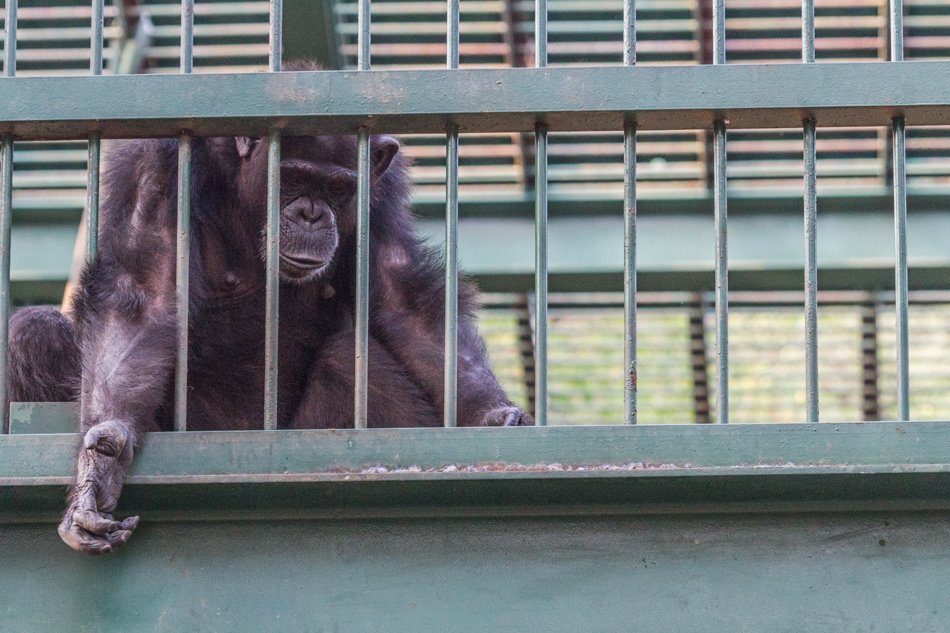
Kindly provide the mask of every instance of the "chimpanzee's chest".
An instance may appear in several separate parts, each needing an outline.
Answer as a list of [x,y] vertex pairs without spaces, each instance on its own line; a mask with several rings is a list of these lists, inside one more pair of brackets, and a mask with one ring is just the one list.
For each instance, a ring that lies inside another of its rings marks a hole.
[[[256,257],[250,260],[228,257],[215,245],[202,244],[202,270],[191,278],[192,291],[200,298],[196,312],[192,316],[189,337],[189,426],[196,429],[212,428],[259,429],[263,419],[264,362],[266,331],[264,266]],[[281,284],[279,293],[278,398],[279,419],[290,419],[297,404],[317,347],[326,334],[326,302],[321,300],[319,288],[297,287]]]

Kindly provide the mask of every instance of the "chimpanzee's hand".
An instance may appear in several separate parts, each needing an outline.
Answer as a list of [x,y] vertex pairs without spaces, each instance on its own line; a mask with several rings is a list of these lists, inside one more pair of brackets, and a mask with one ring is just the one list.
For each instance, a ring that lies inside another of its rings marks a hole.
[[114,520],[111,513],[115,510],[126,472],[132,460],[133,448],[127,423],[120,420],[111,420],[95,425],[85,434],[78,458],[77,478],[63,519],[58,528],[59,536],[73,549],[93,554],[107,553],[128,540],[140,520],[136,515],[121,521]]
[[490,410],[483,416],[482,426],[533,426],[534,422],[531,416],[526,412],[515,406],[501,406]]

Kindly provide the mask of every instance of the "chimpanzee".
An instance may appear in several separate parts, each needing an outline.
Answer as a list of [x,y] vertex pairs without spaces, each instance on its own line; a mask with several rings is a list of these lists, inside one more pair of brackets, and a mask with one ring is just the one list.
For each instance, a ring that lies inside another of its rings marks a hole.
[[[44,307],[18,311],[11,320],[9,399],[21,401],[80,400],[83,439],[78,458],[77,479],[58,533],[71,548],[92,553],[107,552],[128,540],[139,518],[112,519],[126,474],[144,430],[171,430],[176,329],[175,256],[177,189],[177,141],[163,140],[131,141],[114,151],[106,171],[98,258],[83,271],[70,317]],[[278,423],[280,428],[340,428],[353,427],[356,145],[354,137],[284,137],[281,164]],[[264,245],[267,143],[251,138],[193,139],[188,405],[189,429],[259,429],[263,418]],[[443,401],[443,347],[444,287],[440,260],[416,237],[409,206],[409,182],[397,140],[382,135],[371,139],[371,221],[369,426],[439,426]],[[463,279],[459,285],[458,425],[530,425],[530,416],[512,404],[490,369],[485,347],[475,327],[473,287]]]

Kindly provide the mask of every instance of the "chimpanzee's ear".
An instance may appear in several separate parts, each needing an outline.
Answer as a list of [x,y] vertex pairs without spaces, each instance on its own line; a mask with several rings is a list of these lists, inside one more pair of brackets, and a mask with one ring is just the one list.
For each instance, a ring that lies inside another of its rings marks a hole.
[[374,178],[378,178],[382,176],[390,166],[400,147],[399,143],[395,138],[388,136],[372,137],[371,146],[371,151],[372,173]]
[[259,139],[248,137],[236,137],[235,140],[238,153],[241,158],[247,158],[251,153],[258,142]]

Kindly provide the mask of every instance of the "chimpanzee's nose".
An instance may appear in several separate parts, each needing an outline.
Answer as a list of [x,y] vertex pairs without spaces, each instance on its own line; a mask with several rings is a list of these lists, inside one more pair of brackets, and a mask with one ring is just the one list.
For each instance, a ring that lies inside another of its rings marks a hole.
[[326,204],[321,201],[315,201],[306,197],[301,197],[293,201],[285,208],[285,212],[290,219],[303,228],[310,230],[323,227],[329,222],[331,216]]

